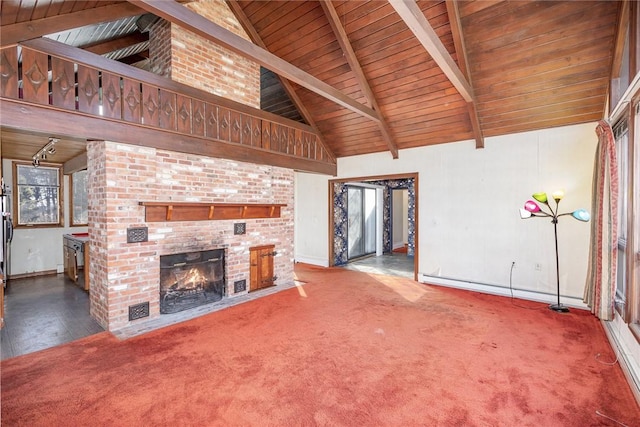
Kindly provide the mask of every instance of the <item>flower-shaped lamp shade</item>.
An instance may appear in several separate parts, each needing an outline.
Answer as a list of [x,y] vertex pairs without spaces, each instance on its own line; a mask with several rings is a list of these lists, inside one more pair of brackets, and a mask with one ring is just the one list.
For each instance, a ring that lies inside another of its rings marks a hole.
[[546,203],[547,201],[547,194],[544,192],[540,192],[538,193],[534,193],[532,196],[535,200],[541,203]]
[[552,196],[556,202],[559,202],[564,196],[564,191],[560,190],[558,190],[554,192],[553,191]]
[[587,222],[590,220],[590,214],[587,210],[583,209],[579,209],[572,212],[572,216],[576,219],[580,221]]
[[531,200],[529,200],[525,203],[524,207],[526,210],[532,213],[539,212],[540,210],[540,208],[538,204]]
[[532,213],[529,211],[525,209],[520,208],[519,211],[520,211],[520,215],[521,219],[526,219],[532,217]]

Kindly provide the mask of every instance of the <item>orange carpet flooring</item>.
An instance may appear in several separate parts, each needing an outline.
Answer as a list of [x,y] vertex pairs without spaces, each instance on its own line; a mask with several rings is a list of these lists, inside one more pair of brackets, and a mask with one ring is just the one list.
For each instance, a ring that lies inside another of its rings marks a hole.
[[618,364],[598,320],[585,311],[573,310],[566,315],[550,311],[546,305],[440,287],[422,285],[406,279],[378,276],[337,268],[328,269],[297,264],[295,273],[303,285],[121,342],[107,332],[54,348],[1,362],[2,426],[473,426],[640,426],[640,410]]

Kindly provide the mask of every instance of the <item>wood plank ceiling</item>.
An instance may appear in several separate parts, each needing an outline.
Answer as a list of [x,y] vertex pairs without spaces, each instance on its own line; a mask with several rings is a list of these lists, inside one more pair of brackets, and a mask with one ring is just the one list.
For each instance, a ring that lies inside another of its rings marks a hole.
[[[606,107],[617,27],[622,2],[607,1],[469,0],[423,1],[405,3],[401,0],[263,1],[227,0],[229,5],[256,44],[312,77],[331,86],[377,115],[378,120],[337,103],[313,90],[313,84],[285,82],[304,120],[320,132],[325,143],[336,157],[387,151],[394,157],[399,149],[473,139],[480,148],[487,137],[593,121],[603,118]],[[3,39],[12,42],[116,19],[132,19],[154,8],[144,2],[40,0],[36,1],[3,0],[0,7]],[[120,50],[146,41],[138,36],[131,38],[131,46],[114,43],[114,33],[107,31],[103,37],[80,46],[96,50],[96,42],[110,42]],[[2,154],[7,157],[11,154],[5,142],[12,132],[3,128]],[[417,14],[417,24],[406,17]],[[277,107],[292,113],[290,108],[273,105]],[[145,55],[138,50],[133,55]]]
[[[466,49],[467,80],[472,82],[474,104],[482,135],[486,137],[597,120],[603,117],[606,104],[619,3],[606,1],[464,1],[456,2],[461,39]],[[472,127],[473,118],[465,100],[394,9],[391,1],[332,1],[342,27],[379,105],[382,118],[389,126],[393,140],[399,149],[477,138]],[[253,27],[269,51],[335,87],[366,105],[370,104],[340,45],[320,2],[238,1],[246,20],[245,24]],[[295,88],[336,157],[389,150],[375,122],[344,109],[304,88]],[[449,54],[460,65],[461,55],[456,49],[450,1],[417,1],[419,7]]]

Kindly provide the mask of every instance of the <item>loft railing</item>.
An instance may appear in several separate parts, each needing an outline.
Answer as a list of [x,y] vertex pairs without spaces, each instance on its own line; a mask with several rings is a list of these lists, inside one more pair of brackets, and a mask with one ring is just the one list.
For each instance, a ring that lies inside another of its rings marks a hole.
[[37,39],[1,49],[0,55],[0,96],[101,118],[106,118],[159,130],[168,131],[205,139],[240,145],[314,161],[335,164],[335,159],[328,153],[311,127],[172,81],[166,78],[47,39]]

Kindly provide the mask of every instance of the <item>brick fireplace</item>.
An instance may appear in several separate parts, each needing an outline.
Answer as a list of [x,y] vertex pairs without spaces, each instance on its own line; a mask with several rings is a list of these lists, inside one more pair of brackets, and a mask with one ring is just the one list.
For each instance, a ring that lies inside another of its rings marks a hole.
[[[276,286],[293,283],[293,241],[294,171],[288,169],[193,155],[104,141],[90,141],[87,148],[89,168],[92,172],[89,184],[89,227],[91,259],[91,314],[106,329],[115,330],[160,316],[160,256],[223,249],[225,254],[226,285],[223,298],[233,298],[247,293],[250,288],[236,285],[250,280],[250,248],[263,245],[273,245],[277,253],[273,261]],[[138,204],[142,202],[264,203],[283,204],[280,217],[255,219],[145,222],[145,207]],[[148,229],[148,242],[127,243],[127,231],[132,228],[144,228]],[[134,305],[149,303],[149,317],[129,321],[129,308]]]

